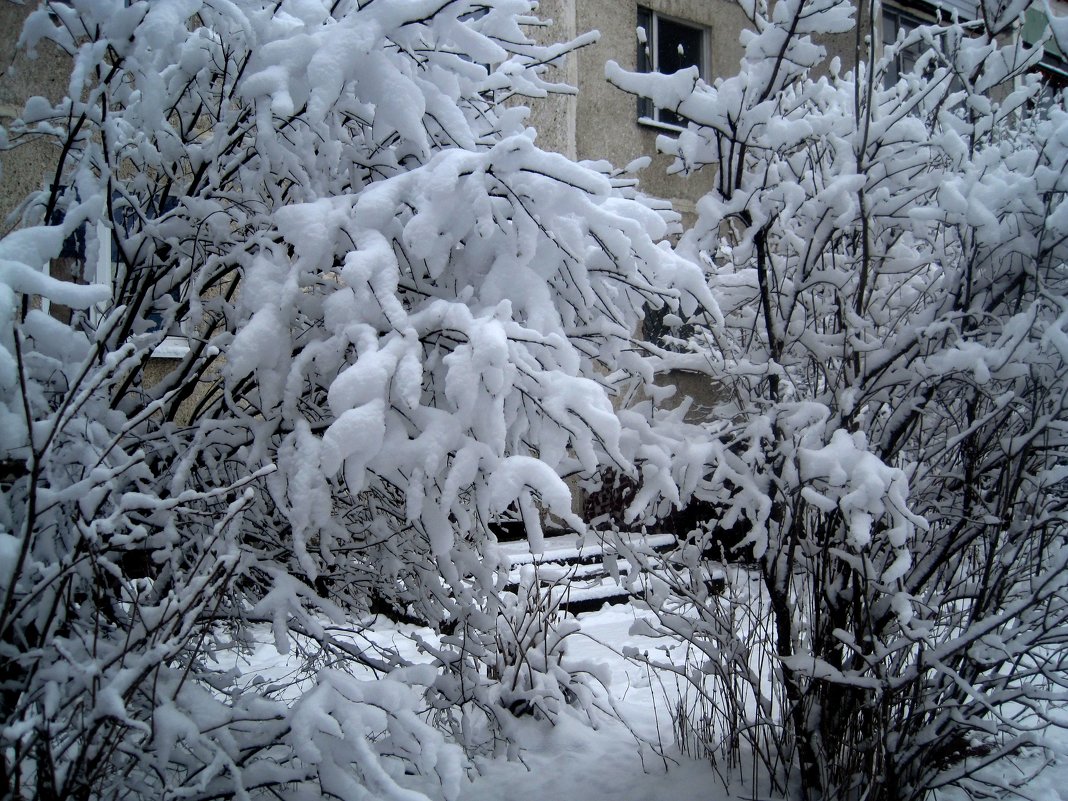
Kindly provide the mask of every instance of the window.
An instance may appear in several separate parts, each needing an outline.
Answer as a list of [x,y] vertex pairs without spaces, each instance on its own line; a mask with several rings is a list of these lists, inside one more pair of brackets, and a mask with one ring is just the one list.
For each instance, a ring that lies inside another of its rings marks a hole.
[[[921,24],[919,20],[897,9],[884,7],[882,14],[882,41],[884,49],[896,43],[899,35],[906,36]],[[888,64],[884,79],[886,88],[894,86],[902,75],[913,71],[919,58],[924,51],[923,45],[917,42],[902,48],[897,52],[892,62]]]
[[685,323],[676,315],[668,311],[667,307],[656,308],[646,305],[644,309],[644,316],[642,328],[642,335],[645,340],[659,347],[670,351],[681,352],[687,352],[683,341],[693,336],[697,327],[692,323]]
[[[170,196],[161,202],[155,199],[150,200],[140,212],[136,212],[115,194],[115,220],[110,228],[104,221],[97,222],[95,228],[97,247],[91,255],[87,246],[87,230],[84,223],[64,241],[60,255],[46,266],[46,272],[64,280],[83,280],[112,287],[119,266],[118,244],[139,231],[143,221],[156,219],[178,207],[178,200]],[[167,289],[154,285],[150,289],[152,303],[145,319],[147,326],[141,330],[157,331],[167,324],[164,308],[182,303],[183,294],[182,287]],[[176,359],[184,357],[190,350],[188,337],[181,329],[181,321],[175,321],[167,332],[165,338],[152,352],[155,358]],[[41,299],[40,306],[41,310],[62,321],[70,322],[71,309]],[[107,310],[108,303],[102,303],[89,310],[90,318],[95,324]],[[63,212],[57,211],[52,215],[51,224],[58,225],[63,221]]]
[[[138,214],[128,207],[118,204],[111,236],[107,235],[105,226],[100,225],[98,234],[101,247],[97,267],[97,282],[110,284],[117,268],[116,238],[128,236],[138,229]],[[152,355],[157,358],[183,358],[189,350],[189,343],[187,338],[176,323],[161,344],[156,347]],[[164,315],[157,305],[167,295],[175,303],[181,302],[181,288],[175,288],[167,292],[161,292],[155,295],[155,303],[147,318],[152,329],[160,329],[164,323]],[[177,198],[169,197],[161,203],[152,200],[142,213],[149,219],[154,219],[178,207]]]
[[1024,21],[1019,35],[1026,45],[1033,47],[1042,44],[1044,49],[1042,61],[1037,71],[1042,79],[1041,93],[1034,104],[1040,108],[1048,108],[1054,101],[1068,86],[1068,61],[1054,37],[1046,38],[1049,28],[1049,24],[1044,12],[1035,8],[1028,8],[1025,13]]
[[[670,74],[695,65],[703,78],[707,75],[708,59],[708,38],[706,29],[667,17],[645,8],[638,7],[638,71]],[[685,120],[672,110],[655,107],[649,99],[641,98],[638,105],[638,113],[640,121],[678,127],[685,125]]]

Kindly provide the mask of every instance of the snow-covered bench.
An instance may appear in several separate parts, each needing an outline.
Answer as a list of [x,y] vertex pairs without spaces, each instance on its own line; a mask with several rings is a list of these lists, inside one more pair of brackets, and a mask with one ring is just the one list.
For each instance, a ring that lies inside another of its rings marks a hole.
[[[605,603],[624,603],[630,598],[630,592],[617,577],[622,578],[630,574],[632,566],[628,560],[618,555],[614,546],[592,535],[582,536],[571,532],[545,535],[540,553],[532,553],[526,538],[498,543],[498,549],[509,565],[508,588],[518,587],[524,569],[535,570],[541,586],[559,588],[561,609],[573,613],[595,610]],[[650,551],[662,552],[676,548],[676,537],[669,533],[643,535],[625,535],[630,546]]]

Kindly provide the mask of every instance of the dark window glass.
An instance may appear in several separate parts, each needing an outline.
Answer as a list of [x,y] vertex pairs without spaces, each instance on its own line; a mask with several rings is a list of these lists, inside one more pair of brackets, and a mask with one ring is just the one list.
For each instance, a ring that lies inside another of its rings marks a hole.
[[[645,34],[639,34],[637,66],[639,71],[671,74],[683,69],[696,66],[703,76],[705,72],[705,31],[701,28],[661,16],[646,8],[639,8],[637,16],[638,26]],[[660,122],[682,126],[686,121],[670,109],[654,108],[648,99],[639,99],[638,116],[654,119]]]
[[[884,47],[895,44],[898,38],[899,34],[905,36],[917,28],[920,23],[914,18],[893,9],[884,8],[883,13],[882,38]],[[893,61],[888,65],[885,77],[885,84],[887,88],[895,85],[902,75],[913,72],[916,64],[923,51],[922,44],[916,43],[898,51]]]

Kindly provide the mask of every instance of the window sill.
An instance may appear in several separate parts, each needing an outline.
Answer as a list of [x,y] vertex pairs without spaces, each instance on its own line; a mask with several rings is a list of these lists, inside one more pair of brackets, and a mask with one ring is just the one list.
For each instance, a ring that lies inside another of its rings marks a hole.
[[640,116],[637,121],[640,126],[654,129],[665,133],[677,135],[686,130],[685,128],[672,124],[659,121],[651,117],[645,116]]
[[185,357],[190,350],[187,338],[180,336],[167,336],[161,344],[154,349],[152,353],[152,358],[167,359],[180,359]]

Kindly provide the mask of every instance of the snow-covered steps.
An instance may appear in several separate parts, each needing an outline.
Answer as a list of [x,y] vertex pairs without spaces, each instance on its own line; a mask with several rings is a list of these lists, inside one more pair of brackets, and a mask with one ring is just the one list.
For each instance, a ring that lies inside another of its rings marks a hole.
[[[539,584],[557,595],[561,609],[575,614],[599,608],[605,603],[624,603],[630,598],[629,590],[615,578],[629,575],[632,567],[629,561],[617,555],[615,546],[594,536],[567,533],[544,537],[541,553],[531,553],[527,540],[500,543],[497,548],[509,565],[508,588],[513,590],[518,587],[523,570],[534,570]],[[665,551],[676,547],[676,538],[672,533],[646,535],[625,535],[629,546],[649,551]],[[614,563],[612,572],[605,564],[606,557]]]

